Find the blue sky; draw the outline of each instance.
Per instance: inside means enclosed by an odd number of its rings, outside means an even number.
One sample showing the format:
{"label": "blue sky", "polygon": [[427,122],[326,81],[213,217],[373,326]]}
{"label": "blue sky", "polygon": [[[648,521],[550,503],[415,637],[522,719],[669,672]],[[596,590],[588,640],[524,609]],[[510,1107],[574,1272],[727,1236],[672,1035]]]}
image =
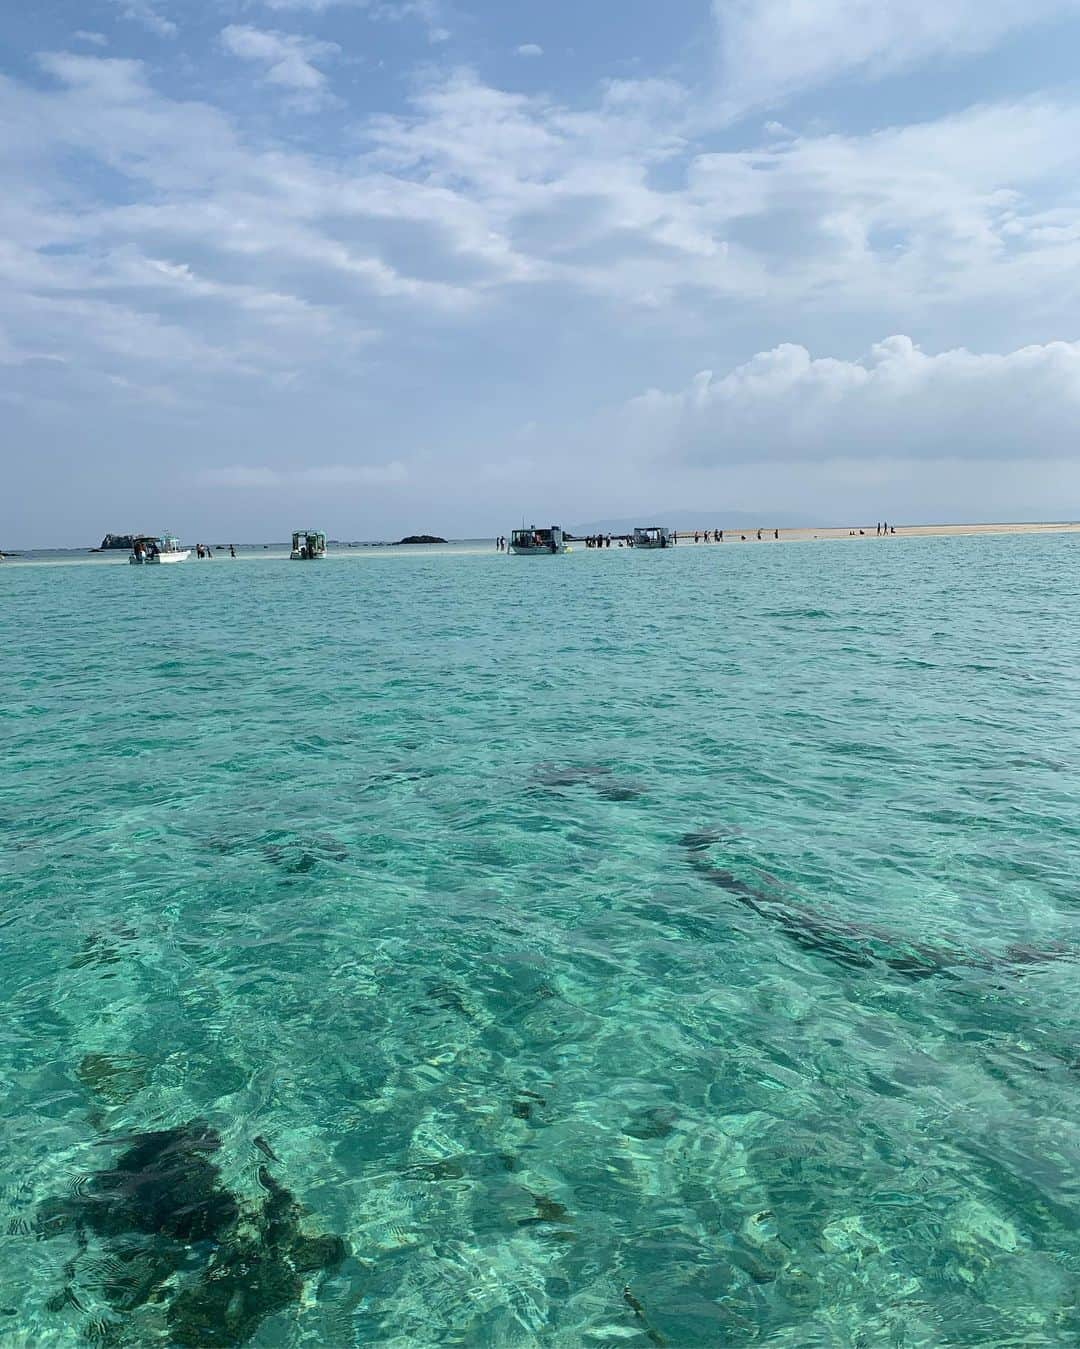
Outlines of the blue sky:
{"label": "blue sky", "polygon": [[800,513],[822,521],[1080,516],[1080,82],[1080,0],[687,0],[680,5],[459,0],[55,0],[5,13],[0,51],[0,410],[5,491],[0,495],[0,545],[94,542],[106,530],[174,528],[188,538],[280,539],[298,521],[353,539],[423,529],[458,536],[505,531],[524,516],[570,522],[687,509]]}

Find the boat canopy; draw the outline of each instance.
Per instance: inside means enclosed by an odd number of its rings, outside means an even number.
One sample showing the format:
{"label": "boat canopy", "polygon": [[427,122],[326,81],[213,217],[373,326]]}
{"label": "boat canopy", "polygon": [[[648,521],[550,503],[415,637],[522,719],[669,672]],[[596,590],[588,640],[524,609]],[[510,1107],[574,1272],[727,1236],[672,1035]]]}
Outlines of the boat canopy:
{"label": "boat canopy", "polygon": [[511,544],[518,546],[549,546],[553,542],[561,542],[562,532],[558,526],[545,527],[532,526],[525,528],[512,530]]}
{"label": "boat canopy", "polygon": [[314,530],[294,530],[292,536],[292,543],[291,560],[309,560],[325,558],[326,553],[326,537],[322,531]]}
{"label": "boat canopy", "polygon": [[671,531],[668,527],[653,525],[654,526],[635,527],[633,533],[633,540],[635,544],[640,545],[650,544],[664,546],[670,541]]}
{"label": "boat canopy", "polygon": [[173,552],[182,551],[181,544],[178,538],[167,532],[160,536],[136,535],[132,537],[132,552],[146,551]]}

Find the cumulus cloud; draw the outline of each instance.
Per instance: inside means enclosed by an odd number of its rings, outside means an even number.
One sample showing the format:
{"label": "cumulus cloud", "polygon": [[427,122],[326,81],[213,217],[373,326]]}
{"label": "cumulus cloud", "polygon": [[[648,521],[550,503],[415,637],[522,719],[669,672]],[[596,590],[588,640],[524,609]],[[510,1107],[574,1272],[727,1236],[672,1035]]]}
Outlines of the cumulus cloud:
{"label": "cumulus cloud", "polygon": [[931,355],[920,350],[908,336],[893,336],[876,345],[859,361],[812,356],[803,345],[783,344],[720,376],[706,369],[676,393],[652,390],[631,401],[620,415],[625,431],[642,453],[667,456],[689,464],[717,466],[760,460],[914,460],[1054,458],[1074,440],[1080,406],[1080,342],[1057,342],[1021,348],[1005,354],[975,353],[962,348]]}
{"label": "cumulus cloud", "polygon": [[327,83],[325,73],[314,64],[319,60],[331,59],[340,54],[341,48],[335,43],[272,30],[264,30],[248,25],[230,25],[221,32],[221,41],[226,50],[240,59],[261,66],[265,82],[302,94],[311,106],[321,100]]}
{"label": "cumulus cloud", "polygon": [[408,476],[405,464],[394,460],[380,465],[332,465],[290,469],[236,465],[206,470],[200,475],[201,481],[214,485],[239,488],[316,487],[361,485],[366,486],[390,485],[404,482]]}
{"label": "cumulus cloud", "polygon": [[162,15],[150,0],[111,0],[117,6],[122,18],[138,23],[147,30],[161,37],[175,37],[178,32],[176,23]]}
{"label": "cumulus cloud", "polygon": [[538,57],[543,55],[543,47],[535,43],[530,42],[519,45],[516,49],[516,53],[521,56],[530,57]]}
{"label": "cumulus cloud", "polygon": [[126,59],[97,57],[61,52],[47,52],[39,54],[38,63],[50,75],[82,96],[96,98],[106,105],[123,105],[144,100],[149,93],[141,62]]}
{"label": "cumulus cloud", "polygon": [[1079,10],[1077,0],[901,0],[712,0],[719,32],[721,63],[720,96],[733,114],[753,106],[768,106],[839,77],[854,75],[877,77],[930,60],[969,55],[990,49],[1014,30]]}

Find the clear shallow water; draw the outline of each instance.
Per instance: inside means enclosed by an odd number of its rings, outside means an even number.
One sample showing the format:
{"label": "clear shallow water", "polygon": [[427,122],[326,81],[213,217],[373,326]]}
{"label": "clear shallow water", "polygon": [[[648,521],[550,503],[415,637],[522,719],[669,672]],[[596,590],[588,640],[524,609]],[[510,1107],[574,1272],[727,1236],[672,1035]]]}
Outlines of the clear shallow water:
{"label": "clear shallow water", "polygon": [[77,1203],[134,1132],[206,1120],[221,1134],[221,1181],[247,1206],[265,1198],[264,1164],[303,1206],[305,1231],[341,1234],[352,1255],[254,1328],[251,1345],[1075,1345],[1080,1339],[1080,1056],[1077,988],[1080,682],[1074,539],[982,538],[608,552],[535,560],[483,554],[343,556],[311,568],[280,562],[146,569],[93,565],[0,567],[5,682],[0,718],[0,1048],[5,1176],[0,1194],[0,1345],[78,1345],[94,1330],[121,1344],[170,1343],[165,1308],[188,1273],[125,1312],[107,1272],[129,1257],[96,1234],[36,1235],[42,1205],[59,1194]]}

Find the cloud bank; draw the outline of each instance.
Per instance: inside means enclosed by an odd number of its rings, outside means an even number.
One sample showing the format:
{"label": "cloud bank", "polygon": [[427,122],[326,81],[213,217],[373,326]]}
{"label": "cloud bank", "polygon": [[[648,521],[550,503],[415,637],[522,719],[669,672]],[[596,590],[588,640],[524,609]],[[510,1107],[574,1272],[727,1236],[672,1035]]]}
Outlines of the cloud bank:
{"label": "cloud bank", "polygon": [[978,459],[1034,460],[1059,457],[1062,444],[1074,441],[1080,422],[1080,342],[1056,342],[1022,348],[1006,354],[977,354],[961,348],[928,356],[906,336],[893,336],[875,345],[862,361],[815,357],[802,345],[785,344],[761,353],[719,378],[707,370],[696,375],[686,388],[673,392],[651,390],[630,402],[622,412],[623,433],[640,452],[699,466],[726,465],[766,460]]}

